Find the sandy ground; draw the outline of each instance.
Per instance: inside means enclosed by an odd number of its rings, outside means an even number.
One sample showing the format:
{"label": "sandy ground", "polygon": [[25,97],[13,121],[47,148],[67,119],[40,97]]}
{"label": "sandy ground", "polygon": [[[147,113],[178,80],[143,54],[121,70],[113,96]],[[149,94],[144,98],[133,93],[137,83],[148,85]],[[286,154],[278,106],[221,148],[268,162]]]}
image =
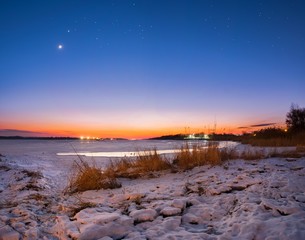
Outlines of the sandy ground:
{"label": "sandy ground", "polygon": [[305,158],[296,159],[288,158],[272,158],[254,161],[235,160],[226,162],[221,166],[212,167],[208,166],[199,167],[189,171],[176,173],[156,173],[154,178],[146,178],[134,180],[120,179],[123,188],[111,190],[88,191],[77,195],[63,195],[63,188],[66,184],[68,168],[68,163],[59,164],[46,155],[39,163],[18,155],[1,156],[0,169],[0,239],[149,239],[257,239],[305,239]]}

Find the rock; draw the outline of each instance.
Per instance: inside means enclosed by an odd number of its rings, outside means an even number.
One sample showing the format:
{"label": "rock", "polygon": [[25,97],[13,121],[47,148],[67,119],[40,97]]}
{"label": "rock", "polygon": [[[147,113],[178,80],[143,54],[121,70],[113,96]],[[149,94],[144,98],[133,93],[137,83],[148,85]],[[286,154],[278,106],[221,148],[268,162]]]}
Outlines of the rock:
{"label": "rock", "polygon": [[183,223],[198,224],[199,222],[199,217],[196,216],[190,213],[188,213],[182,216],[182,221]]}
{"label": "rock", "polygon": [[107,237],[103,237],[97,240],[113,240],[113,238],[106,236]]}
{"label": "rock", "polygon": [[196,198],[189,198],[186,203],[186,207],[187,207],[200,204],[200,200],[199,202]]}
{"label": "rock", "polygon": [[103,224],[117,220],[121,215],[118,213],[99,212],[94,209],[92,209],[88,208],[81,211],[75,215],[75,219],[80,223],[83,224],[89,223],[87,222],[99,224]]}
{"label": "rock", "polygon": [[299,202],[305,203],[305,196],[299,195],[297,196],[295,196],[295,200]]}
{"label": "rock", "polygon": [[286,161],[291,162],[293,162],[297,160],[296,158],[286,158]]}
{"label": "rock", "polygon": [[32,240],[39,239],[39,232],[37,228],[32,228],[26,231],[25,232],[24,237],[25,235],[24,239]]}
{"label": "rock", "polygon": [[134,222],[132,218],[120,214],[116,212],[112,213],[104,212],[92,211],[92,209],[89,211],[81,211],[78,216],[78,213],[75,217],[79,226],[80,232],[78,239],[94,240],[97,239],[120,239],[124,237],[132,230]]}
{"label": "rock", "polygon": [[126,196],[126,200],[135,201],[139,201],[146,196],[144,195],[146,194],[140,193],[134,193],[130,194],[127,194]]}
{"label": "rock", "polygon": [[13,227],[16,231],[20,232],[24,232],[26,230],[25,225],[24,223],[20,222],[13,222],[11,223],[11,227]]}
{"label": "rock", "polygon": [[20,236],[20,235],[17,231],[13,230],[10,226],[6,225],[6,226],[0,228],[0,240],[19,240]]}
{"label": "rock", "polygon": [[134,220],[131,218],[127,216],[122,215],[116,222],[121,225],[126,226],[130,226],[134,224]]}
{"label": "rock", "polygon": [[70,221],[69,217],[67,216],[57,216],[56,222],[57,222],[53,229],[53,232],[61,239],[66,239],[68,236],[69,235],[74,238],[77,239],[79,235],[79,230],[75,223],[75,222]]}
{"label": "rock", "polygon": [[181,210],[185,208],[186,204],[186,202],[184,200],[177,199],[173,200],[173,201],[171,205],[173,207],[181,209]]}
{"label": "rock", "polygon": [[181,209],[180,208],[170,207],[164,207],[166,208],[162,209],[160,213],[164,216],[166,217],[168,216],[172,216],[177,215],[181,213]]}
{"label": "rock", "polygon": [[225,185],[220,185],[220,186],[216,188],[214,187],[208,187],[207,191],[210,195],[214,196],[212,195],[219,195],[223,193],[228,193],[232,191],[232,190],[231,186]]}
{"label": "rock", "polygon": [[130,213],[130,215],[134,220],[134,221],[139,223],[142,222],[149,221],[153,221],[157,215],[157,212],[155,210],[151,209],[144,209],[140,210],[136,210]]}
{"label": "rock", "polygon": [[108,223],[104,225],[94,224],[96,225],[91,225],[91,227],[86,228],[84,232],[82,232],[79,236],[79,240],[93,240],[102,238],[106,237],[110,237],[110,239],[122,239],[132,230],[130,226],[125,226],[115,222],[111,222],[113,223]]}
{"label": "rock", "polygon": [[134,240],[140,240],[145,239],[144,235],[143,237],[139,232],[130,232],[125,238],[125,239]]}
{"label": "rock", "polygon": [[10,218],[8,216],[4,214],[2,215],[1,211],[0,214],[0,221],[5,222],[9,220]]}
{"label": "rock", "polygon": [[181,222],[181,217],[179,216],[174,216],[176,217],[171,217],[165,218],[163,222],[162,221],[162,226],[169,231],[173,231],[177,230],[180,226]]}

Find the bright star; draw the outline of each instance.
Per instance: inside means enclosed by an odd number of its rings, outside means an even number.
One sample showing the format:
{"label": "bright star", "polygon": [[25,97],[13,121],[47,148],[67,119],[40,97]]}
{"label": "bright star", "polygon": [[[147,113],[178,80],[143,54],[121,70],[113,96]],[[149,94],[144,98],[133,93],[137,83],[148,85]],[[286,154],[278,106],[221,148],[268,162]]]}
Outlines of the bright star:
{"label": "bright star", "polygon": [[63,45],[61,44],[59,44],[58,47],[58,49],[63,49]]}

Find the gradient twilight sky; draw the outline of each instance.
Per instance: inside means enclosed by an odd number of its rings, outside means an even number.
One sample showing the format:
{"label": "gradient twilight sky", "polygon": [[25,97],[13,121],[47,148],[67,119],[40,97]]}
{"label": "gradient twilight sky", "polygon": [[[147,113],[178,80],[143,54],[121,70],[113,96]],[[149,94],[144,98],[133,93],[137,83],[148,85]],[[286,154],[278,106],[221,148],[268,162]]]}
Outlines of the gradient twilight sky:
{"label": "gradient twilight sky", "polygon": [[15,129],[25,131],[41,132],[52,135],[72,136],[87,135],[103,137],[120,137],[139,138],[184,132],[186,127],[190,127],[191,131],[206,131],[213,128],[216,122],[218,131],[238,132],[238,127],[266,123],[283,124],[292,102],[305,107],[305,1],[289,0],[246,1],[242,0],[202,1],[76,1],[18,1],[2,0],[0,4],[0,129]]}

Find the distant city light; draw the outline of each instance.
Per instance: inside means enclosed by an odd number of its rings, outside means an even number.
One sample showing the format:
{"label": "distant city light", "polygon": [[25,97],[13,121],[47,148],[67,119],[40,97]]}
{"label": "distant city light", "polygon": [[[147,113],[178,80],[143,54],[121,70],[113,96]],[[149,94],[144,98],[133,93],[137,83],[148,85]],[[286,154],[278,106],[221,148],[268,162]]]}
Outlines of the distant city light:
{"label": "distant city light", "polygon": [[185,139],[195,139],[193,140],[198,139],[205,139],[205,140],[210,138],[208,134],[198,134],[192,133],[194,134],[190,134],[185,137]]}
{"label": "distant city light", "polygon": [[100,138],[98,137],[84,136],[80,136],[79,139],[82,140],[100,140]]}

